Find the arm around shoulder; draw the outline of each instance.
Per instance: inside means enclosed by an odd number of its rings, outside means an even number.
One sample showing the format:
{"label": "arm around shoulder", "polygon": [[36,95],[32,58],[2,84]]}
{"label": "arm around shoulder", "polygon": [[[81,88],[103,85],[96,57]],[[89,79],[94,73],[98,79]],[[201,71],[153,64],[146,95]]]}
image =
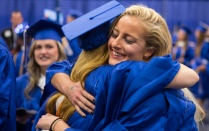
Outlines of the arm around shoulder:
{"label": "arm around shoulder", "polygon": [[199,81],[199,77],[197,73],[192,69],[182,64],[180,64],[180,68],[178,72],[172,81],[166,88],[181,88],[190,87],[197,83]]}

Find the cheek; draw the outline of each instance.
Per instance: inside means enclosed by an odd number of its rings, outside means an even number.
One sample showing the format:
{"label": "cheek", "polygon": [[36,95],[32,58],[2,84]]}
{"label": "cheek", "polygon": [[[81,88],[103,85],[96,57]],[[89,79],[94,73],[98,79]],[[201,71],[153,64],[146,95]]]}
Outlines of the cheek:
{"label": "cheek", "polygon": [[143,56],[143,50],[144,49],[140,48],[134,47],[136,48],[133,48],[128,51],[128,56],[129,54],[130,59],[135,60],[142,60]]}
{"label": "cheek", "polygon": [[59,56],[59,52],[58,49],[54,49],[51,53],[52,57],[55,61],[58,61]]}
{"label": "cheek", "polygon": [[35,50],[34,52],[34,56],[35,60],[38,58],[39,52]]}
{"label": "cheek", "polygon": [[108,48],[110,46],[113,41],[113,38],[111,36],[108,41]]}

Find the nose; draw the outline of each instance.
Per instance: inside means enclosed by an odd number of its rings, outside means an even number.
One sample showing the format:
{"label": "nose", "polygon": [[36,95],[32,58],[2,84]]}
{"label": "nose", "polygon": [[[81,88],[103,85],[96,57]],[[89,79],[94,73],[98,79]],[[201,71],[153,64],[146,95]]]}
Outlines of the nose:
{"label": "nose", "polygon": [[46,53],[47,51],[47,49],[45,48],[41,48],[40,52],[42,53]]}
{"label": "nose", "polygon": [[122,43],[120,42],[122,42],[120,37],[118,37],[112,40],[112,44],[111,44],[113,48],[117,49],[116,48],[118,49],[122,47]]}

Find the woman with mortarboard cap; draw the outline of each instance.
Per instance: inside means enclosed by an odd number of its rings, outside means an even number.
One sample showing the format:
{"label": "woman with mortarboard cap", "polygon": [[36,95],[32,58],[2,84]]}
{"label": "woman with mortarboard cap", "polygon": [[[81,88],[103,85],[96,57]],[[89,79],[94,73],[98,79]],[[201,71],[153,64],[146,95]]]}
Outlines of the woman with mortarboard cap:
{"label": "woman with mortarboard cap", "polygon": [[200,22],[200,23],[197,27],[195,32],[196,40],[195,54],[195,58],[193,61],[192,68],[197,72],[198,72],[200,79],[201,80],[192,87],[192,88],[194,91],[194,92],[196,95],[200,100],[199,102],[203,105],[203,102],[207,99],[209,99],[209,83],[208,85],[209,77],[209,42],[208,38],[209,34],[208,27],[209,27],[206,23]]}
{"label": "woman with mortarboard cap", "polygon": [[[48,108],[43,107],[42,109],[53,114],[57,113],[55,117],[49,114],[42,117],[37,124],[37,128],[54,130],[64,130],[65,125],[58,129],[63,121],[67,122],[72,128],[66,130],[74,130],[74,128],[86,130],[159,130],[170,129],[169,127],[173,126],[177,129],[181,128],[181,124],[185,122],[184,128],[196,129],[196,125],[192,116],[195,110],[193,103],[180,98],[183,96],[174,90],[168,92],[164,95],[155,95],[149,99],[145,99],[148,97],[155,91],[161,91],[160,87],[164,87],[164,84],[169,83],[173,78],[178,69],[174,66],[171,70],[164,69],[172,74],[163,75],[159,72],[163,70],[154,67],[157,65],[170,68],[170,64],[167,60],[171,60],[171,56],[159,57],[153,58],[150,63],[148,62],[147,68],[142,66],[147,62],[138,61],[140,62],[128,61],[129,60],[139,60],[141,55],[142,61],[149,61],[154,56],[162,55],[171,51],[171,39],[169,35],[169,31],[163,18],[152,10],[143,6],[132,6],[126,11],[119,18],[114,21],[108,45],[111,49],[108,48],[111,54],[107,54],[107,43],[101,40],[106,37],[108,40],[108,35],[101,36],[101,30],[106,28],[101,28],[99,34],[95,28],[90,32],[97,32],[90,35],[85,34],[80,36],[85,39],[80,43],[85,51],[83,51],[73,68],[70,78],[74,81],[80,81],[77,79],[80,79],[86,90],[97,98],[95,111],[92,120],[88,118],[92,114],[87,113],[86,118],[82,119],[87,122],[81,122],[82,117],[79,118],[78,112],[74,112],[75,109],[65,96],[58,94],[52,96],[47,103]],[[66,31],[66,37],[71,38],[77,34],[70,32],[76,24],[68,24],[70,25],[62,28]],[[161,50],[155,50],[156,55],[149,54],[149,51],[155,47],[151,44],[157,44]],[[149,23],[147,19],[151,17],[140,17],[143,10],[146,15],[151,14],[153,22]],[[146,44],[150,50],[143,52],[140,47],[144,47],[143,39],[148,40]],[[160,85],[154,82],[148,82],[152,79],[158,77],[159,73],[161,76],[159,79]],[[92,65],[92,72],[87,75],[85,70],[81,70],[87,68]],[[71,92],[76,89],[76,87],[67,85],[66,88]],[[147,29],[145,34],[148,33],[148,38],[143,38],[143,29]],[[132,38],[131,36],[127,38],[130,34],[134,35],[136,39]],[[179,115],[186,119],[180,121]],[[180,113],[176,116],[171,113],[175,112]],[[175,106],[178,102],[181,107],[179,108]],[[111,50],[113,47],[115,43],[115,52]],[[87,98],[87,94],[82,92],[83,96]],[[97,15],[91,15],[92,20]],[[67,82],[69,79],[68,75],[65,77]],[[161,80],[165,75],[167,80]],[[86,127],[84,124],[90,125],[91,128]],[[83,27],[91,30],[92,24],[91,27]],[[116,66],[115,66],[105,65],[108,63]],[[174,91],[176,94],[172,96],[172,91]],[[157,34],[155,29],[160,29]],[[127,52],[122,52],[124,47]],[[136,20],[135,24],[129,21],[133,21]],[[170,122],[167,127],[166,121]],[[114,14],[114,10],[109,12]],[[155,24],[152,26],[148,26],[149,24]],[[187,122],[187,118],[192,121]],[[103,54],[104,58],[99,56]],[[65,62],[56,64],[65,64]],[[196,74],[190,68],[189,70]],[[176,98],[177,93],[180,96]],[[101,20],[102,16],[97,19]],[[79,70],[82,72],[75,73]],[[172,121],[173,117],[177,118]],[[98,9],[96,13],[100,13]],[[156,70],[152,70],[152,66]],[[67,102],[71,106],[66,105]],[[80,22],[76,21],[78,25]],[[145,26],[148,28],[141,28]],[[120,48],[121,53],[118,52]],[[105,63],[98,63],[103,61]],[[162,63],[159,62],[160,58]],[[154,36],[150,34],[156,34]],[[176,67],[179,67],[177,63]],[[100,27],[102,26],[94,25]]]}
{"label": "woman with mortarboard cap", "polygon": [[[33,122],[35,111],[38,111],[40,107],[39,103],[40,103],[41,98],[45,83],[45,76],[46,70],[48,66],[55,62],[65,60],[66,56],[63,48],[61,39],[64,35],[61,29],[61,25],[59,25],[51,21],[45,20],[40,20],[37,22],[28,29],[26,33],[27,35],[33,38],[33,41],[30,47],[29,56],[29,61],[27,67],[27,73],[17,78],[16,83],[17,81],[16,98],[16,103],[17,109],[16,113],[17,117],[17,122],[19,126],[17,126],[18,130],[31,130],[32,120]],[[27,59],[27,53],[26,55],[25,59],[26,57]]]}
{"label": "woman with mortarboard cap", "polygon": [[189,67],[191,67],[191,62],[194,57],[194,50],[195,46],[194,42],[189,41],[189,37],[192,33],[192,31],[186,26],[182,26],[178,31],[177,35],[177,39],[176,43],[175,43],[172,51],[173,59],[178,61],[183,64],[184,64]]}

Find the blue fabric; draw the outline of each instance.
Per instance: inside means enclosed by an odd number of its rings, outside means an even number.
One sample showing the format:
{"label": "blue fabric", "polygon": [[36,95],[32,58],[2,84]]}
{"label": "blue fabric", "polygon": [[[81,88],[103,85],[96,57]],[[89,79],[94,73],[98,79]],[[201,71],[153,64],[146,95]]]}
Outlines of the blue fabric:
{"label": "blue fabric", "polygon": [[17,108],[21,108],[20,107],[24,108],[28,110],[34,110],[38,111],[40,107],[39,105],[42,94],[42,92],[40,88],[41,87],[36,86],[33,91],[29,94],[31,98],[31,99],[26,98],[24,94],[24,90],[27,86],[29,82],[29,75],[27,74],[25,74],[21,76],[16,79],[17,86],[16,91],[18,95],[17,96],[16,102]]}
{"label": "blue fabric", "polygon": [[209,77],[209,42],[205,42],[203,45],[201,52],[202,64],[206,66],[206,71],[202,72],[199,72],[200,80],[202,88],[201,99],[208,99],[209,97],[209,83],[208,85]]}
{"label": "blue fabric", "polygon": [[9,49],[8,46],[2,37],[0,37],[0,41],[1,45],[5,46],[4,47],[4,48]]}
{"label": "blue fabric", "polygon": [[82,50],[81,49],[78,44],[78,39],[73,39],[72,41],[68,41],[71,49],[72,49],[73,53],[71,56],[68,56],[67,54],[68,61],[71,62],[75,63],[75,62],[77,59]]}
{"label": "blue fabric", "polygon": [[[62,29],[67,39],[71,41],[72,40],[76,38],[80,39],[79,40],[79,47],[85,50],[90,50],[95,49],[106,43],[107,43],[108,39],[109,26],[110,26],[113,19],[118,16],[125,11],[125,7],[121,5],[121,4],[114,0],[112,0],[107,3],[76,19],[63,26]],[[93,39],[88,39],[91,38]]]}
{"label": "blue fabric", "polygon": [[69,62],[65,60],[61,62],[56,62],[48,67],[47,71],[46,72],[46,84],[44,88],[43,94],[40,102],[40,105],[42,105],[50,95],[56,91],[58,90],[55,88],[54,87],[51,83],[50,81],[53,76],[57,73],[64,73],[68,75],[71,73],[71,70],[73,66],[73,63],[69,63]]}
{"label": "blue fabric", "polygon": [[[33,91],[29,94],[31,98],[32,99],[26,98],[26,96],[24,94],[24,90],[27,86],[29,82],[29,75],[27,74],[25,74],[21,76],[16,79],[17,86],[16,91],[16,108],[23,108],[27,110],[32,110],[39,111],[40,107],[40,102],[42,95],[42,89],[41,91],[40,87],[36,86]],[[32,116],[32,119],[28,120],[28,122],[24,125],[23,126],[24,129],[29,131],[31,129],[33,118]]]}
{"label": "blue fabric", "polygon": [[[85,84],[85,88],[88,92],[94,96],[95,96],[96,92],[94,92],[98,89],[96,89],[98,81],[98,78],[101,76],[102,72],[100,71],[105,71],[113,67],[109,66],[103,66],[101,67],[96,69],[88,76]],[[85,130],[89,125],[89,121],[91,120],[92,116],[93,115],[86,112],[85,113],[87,114],[86,118],[81,117],[76,111],[70,118],[67,123],[72,127],[78,129]],[[69,61],[65,61],[61,62],[58,62],[50,66],[47,71],[52,70],[52,75],[53,74],[61,69],[61,72],[66,74],[69,73],[69,70],[71,70],[71,66],[72,67],[70,63],[67,62]],[[35,119],[34,124],[32,130],[33,131],[35,131],[35,126],[39,119],[42,115],[46,114],[45,105],[46,107],[46,102],[45,102],[42,107]],[[46,89],[52,88],[51,87],[51,86],[46,85],[44,92],[48,92],[49,95],[51,95],[53,94],[51,91],[51,94],[49,93],[50,91]],[[51,74],[50,74],[51,72],[47,72],[49,75],[46,76],[51,76]],[[47,79],[47,83],[50,82],[48,78]],[[64,70],[68,69],[68,71],[67,71]],[[47,88],[46,88],[47,86],[49,87]],[[62,68],[60,67],[63,66]],[[82,122],[82,127],[81,125]]]}
{"label": "blue fabric", "polygon": [[[102,66],[91,72],[87,78],[85,85],[86,90],[96,97],[96,108],[93,117],[87,113],[87,117],[88,118],[84,119],[75,112],[68,122],[71,127],[65,131],[80,130],[116,130],[165,130],[174,125],[179,130],[186,129],[190,129],[192,125],[192,129],[197,130],[193,115],[195,111],[195,107],[193,103],[189,101],[184,98],[182,92],[177,90],[172,90],[178,95],[174,95],[167,90],[163,90],[172,80],[180,68],[179,64],[171,61],[171,56],[167,56],[165,57],[158,57],[154,58],[151,62],[147,63],[143,62],[135,62],[129,61],[123,62],[115,66]],[[173,121],[172,125],[168,122],[175,116],[172,111],[176,111],[178,118]],[[87,121],[88,125],[84,125],[85,121]],[[185,106],[188,102],[190,106]],[[38,119],[37,117],[35,123]],[[189,118],[189,121],[186,119]]]}
{"label": "blue fabric", "polygon": [[[193,102],[192,102],[185,98],[183,92],[180,90],[175,90],[171,89],[164,92],[165,95],[169,104],[169,110],[168,115],[167,126],[165,130],[174,131],[197,131],[197,127],[195,122],[194,119],[195,108]],[[174,125],[176,126],[173,126]]]}
{"label": "blue fabric", "polygon": [[208,55],[209,49],[209,42],[204,42],[201,50],[201,56],[195,58],[193,63],[192,66],[192,67],[195,71],[197,67],[203,65],[206,67],[206,70],[202,72],[199,72],[199,76],[200,78],[199,82],[194,85],[191,89],[192,92],[195,93],[196,97],[200,98],[201,99],[208,99],[209,97],[209,83],[208,85],[209,77],[209,53]]}
{"label": "blue fabric", "polygon": [[34,40],[39,40],[52,39],[60,42],[61,44],[61,38],[59,34],[55,31],[50,29],[46,29],[48,30],[45,30],[37,32],[35,36],[34,35]]}
{"label": "blue fabric", "polygon": [[[183,54],[183,48],[176,46],[174,46],[173,51],[173,56],[175,56],[175,60],[176,60],[178,61],[182,56],[184,59],[183,65],[184,64],[189,67],[191,67],[191,61],[194,59],[195,55],[195,47],[193,43],[192,42],[188,42],[187,48],[184,55]],[[175,51],[177,52],[174,52]]]}
{"label": "blue fabric", "polygon": [[15,114],[16,110],[15,101],[15,95],[16,95],[15,91],[16,87],[15,76],[14,71],[15,73],[15,69],[12,57],[10,53],[6,48],[0,41],[0,79],[0,101],[1,105],[0,106],[0,130],[5,131],[16,131],[16,119]]}
{"label": "blue fabric", "polygon": [[[24,60],[22,59],[23,57],[23,51],[19,51],[17,54],[16,60],[13,62],[15,62],[15,66],[16,76],[17,77],[23,74],[26,73],[26,67],[24,65]],[[21,72],[22,74],[20,74],[20,71],[21,67],[23,71]]]}
{"label": "blue fabric", "polygon": [[50,39],[58,41],[61,43],[62,43],[62,40],[61,39],[64,35],[61,29],[61,25],[58,24],[52,21],[44,19],[42,19],[40,20],[34,24],[29,28],[28,27],[27,34],[30,36],[34,38],[34,40],[41,40]]}
{"label": "blue fabric", "polygon": [[[165,97],[162,93],[164,87],[168,85],[177,73],[179,68],[179,64],[171,62],[171,57],[160,57],[154,59],[150,62],[146,64],[142,62],[136,64],[132,63],[123,63],[118,66],[115,71],[111,74],[111,78],[108,86],[103,84],[98,84],[99,89],[101,89],[96,97],[96,105],[95,114],[91,124],[90,130],[111,130],[114,126],[115,130],[120,122],[121,129],[132,130],[162,130],[166,128],[166,123],[168,118],[166,116],[168,108]],[[162,104],[158,104],[157,100],[163,103]]]}

